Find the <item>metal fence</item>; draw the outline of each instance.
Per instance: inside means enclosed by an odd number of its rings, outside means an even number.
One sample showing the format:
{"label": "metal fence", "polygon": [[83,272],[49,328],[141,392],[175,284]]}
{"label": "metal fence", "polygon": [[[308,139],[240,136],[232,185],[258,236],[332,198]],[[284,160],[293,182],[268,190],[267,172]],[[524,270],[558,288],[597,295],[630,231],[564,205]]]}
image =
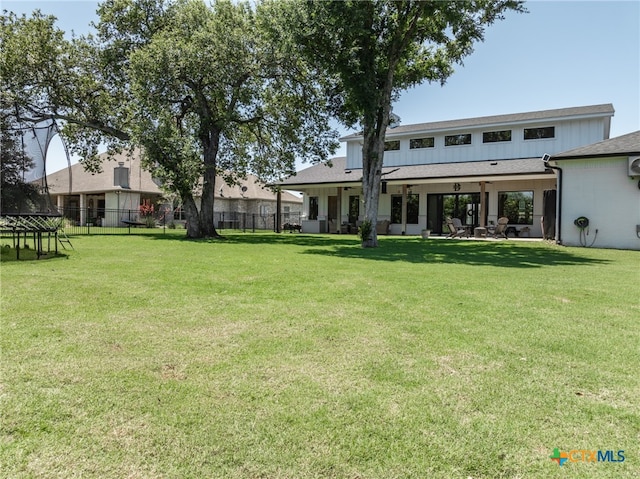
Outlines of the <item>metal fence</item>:
{"label": "metal fence", "polygon": [[[159,228],[176,229],[185,229],[186,220],[180,210],[161,210],[151,215],[142,215],[139,210],[129,210],[77,208],[66,208],[63,214],[64,220],[61,226],[66,235],[119,234],[135,234]],[[214,212],[214,223],[217,230],[233,230],[246,232],[259,231],[276,231],[276,214],[262,214],[235,212]],[[285,225],[301,225],[301,213],[281,213],[281,228]]]}

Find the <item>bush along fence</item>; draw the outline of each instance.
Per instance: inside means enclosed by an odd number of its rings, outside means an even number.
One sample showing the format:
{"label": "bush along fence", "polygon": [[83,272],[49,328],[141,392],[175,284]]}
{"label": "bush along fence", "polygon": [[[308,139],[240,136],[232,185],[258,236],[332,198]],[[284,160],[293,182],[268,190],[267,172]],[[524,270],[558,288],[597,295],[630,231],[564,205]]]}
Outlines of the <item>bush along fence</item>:
{"label": "bush along fence", "polygon": [[[162,209],[146,213],[142,210],[123,210],[109,209],[91,210],[87,208],[66,208],[63,215],[62,228],[67,235],[114,234],[140,234],[149,230],[166,229],[185,229],[186,220],[179,210]],[[215,227],[220,231],[233,230],[246,232],[261,231],[277,231],[276,214],[260,214],[236,212],[214,212]],[[301,218],[299,213],[281,213],[281,221],[280,225],[283,231],[289,231],[288,226],[301,225]]]}

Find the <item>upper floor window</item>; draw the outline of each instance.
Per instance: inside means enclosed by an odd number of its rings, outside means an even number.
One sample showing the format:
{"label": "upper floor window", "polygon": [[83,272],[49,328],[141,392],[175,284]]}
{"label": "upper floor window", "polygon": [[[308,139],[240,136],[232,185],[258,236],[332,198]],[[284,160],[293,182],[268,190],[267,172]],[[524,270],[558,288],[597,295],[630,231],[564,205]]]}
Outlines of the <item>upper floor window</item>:
{"label": "upper floor window", "polygon": [[551,126],[552,127],[530,128],[524,128],[524,140],[540,139],[549,138],[555,138],[555,127]]}
{"label": "upper floor window", "polygon": [[457,135],[451,135],[445,136],[445,146],[449,146],[466,145],[471,144],[471,140],[472,134],[459,134]]}
{"label": "upper floor window", "polygon": [[483,132],[483,143],[489,143],[498,142],[511,141],[511,130],[501,130],[498,131]]}
{"label": "upper floor window", "polygon": [[387,151],[395,151],[400,150],[400,141],[398,140],[393,140],[391,141],[386,141],[385,143],[384,150]]}
{"label": "upper floor window", "polygon": [[427,137],[425,138],[416,138],[410,139],[410,149],[433,148],[435,144],[434,137]]}

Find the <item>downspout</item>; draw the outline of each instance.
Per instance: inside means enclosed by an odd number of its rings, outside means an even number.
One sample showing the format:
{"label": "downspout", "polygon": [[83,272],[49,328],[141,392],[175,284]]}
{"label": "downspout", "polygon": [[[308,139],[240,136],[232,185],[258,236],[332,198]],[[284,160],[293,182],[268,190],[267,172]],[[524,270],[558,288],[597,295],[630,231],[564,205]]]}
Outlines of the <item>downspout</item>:
{"label": "downspout", "polygon": [[558,183],[557,216],[556,220],[557,224],[557,234],[556,243],[562,245],[561,229],[562,209],[562,174],[563,170],[557,166],[552,166],[548,161],[552,158],[546,154],[541,158],[545,164],[545,166],[558,172]]}

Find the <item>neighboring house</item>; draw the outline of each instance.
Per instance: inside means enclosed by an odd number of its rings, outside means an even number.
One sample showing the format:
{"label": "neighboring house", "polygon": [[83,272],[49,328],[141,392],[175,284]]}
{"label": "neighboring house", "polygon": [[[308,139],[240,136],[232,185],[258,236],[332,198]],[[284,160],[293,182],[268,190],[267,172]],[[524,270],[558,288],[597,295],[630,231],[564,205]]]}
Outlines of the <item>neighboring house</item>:
{"label": "neighboring house", "polygon": [[[214,207],[216,227],[221,228],[238,227],[243,224],[247,227],[253,226],[258,229],[269,229],[275,227],[273,217],[278,211],[276,194],[267,188],[252,175],[248,175],[246,180],[242,180],[236,185],[227,185],[221,177],[216,177],[216,186]],[[282,223],[296,223],[300,221],[303,204],[302,198],[288,191],[281,191],[281,206],[280,210]]]}
{"label": "neighboring house", "polygon": [[[80,225],[96,223],[102,226],[122,226],[127,221],[140,221],[140,206],[146,204],[157,205],[166,204],[167,211],[174,209],[171,201],[165,198],[166,193],[154,182],[150,173],[142,168],[139,154],[130,155],[122,154],[109,159],[106,154],[102,154],[102,173],[97,174],[86,171],[81,164],[73,164],[70,169],[64,169],[47,176],[48,189],[54,205],[68,217]],[[271,215],[276,213],[277,195],[261,185],[255,176],[249,175],[246,180],[241,180],[239,185],[228,186],[220,176],[216,180],[216,185],[214,209],[219,218],[230,218],[240,213],[263,215]],[[297,218],[302,208],[302,199],[284,190],[281,197],[282,213],[290,213]],[[180,209],[176,208],[176,218],[180,220]]]}
{"label": "neighboring house", "polygon": [[[551,155],[574,148],[607,139],[614,110],[611,104],[598,105],[400,126],[387,129],[378,220],[390,222],[390,234],[420,234],[422,229],[429,229],[434,233],[446,233],[446,217],[459,217],[468,228],[496,224],[499,217],[508,216],[510,232],[535,237],[543,237],[541,218],[555,203],[556,172],[541,160],[545,154]],[[304,195],[304,214],[303,229],[308,232],[354,232],[358,221],[363,220],[362,189],[362,134],[345,136],[347,156],[331,160],[332,167],[322,164],[305,169],[281,182],[281,187],[302,191]]]}
{"label": "neighboring house", "polygon": [[106,153],[101,155],[102,165],[102,173],[93,173],[85,170],[82,164],[77,163],[65,169],[47,175],[47,185],[54,205],[77,225],[96,224],[103,226],[123,226],[122,221],[138,221],[139,207],[145,202],[156,204],[163,201],[163,192],[153,181],[150,174],[142,168],[139,154],[127,155],[123,153],[109,159]]}
{"label": "neighboring house", "polygon": [[[551,156],[549,163],[558,167],[559,175],[558,241],[565,245],[576,246],[588,246],[640,250],[640,130],[628,134],[557,154]],[[585,221],[575,221],[580,217],[588,218],[588,227]]]}

